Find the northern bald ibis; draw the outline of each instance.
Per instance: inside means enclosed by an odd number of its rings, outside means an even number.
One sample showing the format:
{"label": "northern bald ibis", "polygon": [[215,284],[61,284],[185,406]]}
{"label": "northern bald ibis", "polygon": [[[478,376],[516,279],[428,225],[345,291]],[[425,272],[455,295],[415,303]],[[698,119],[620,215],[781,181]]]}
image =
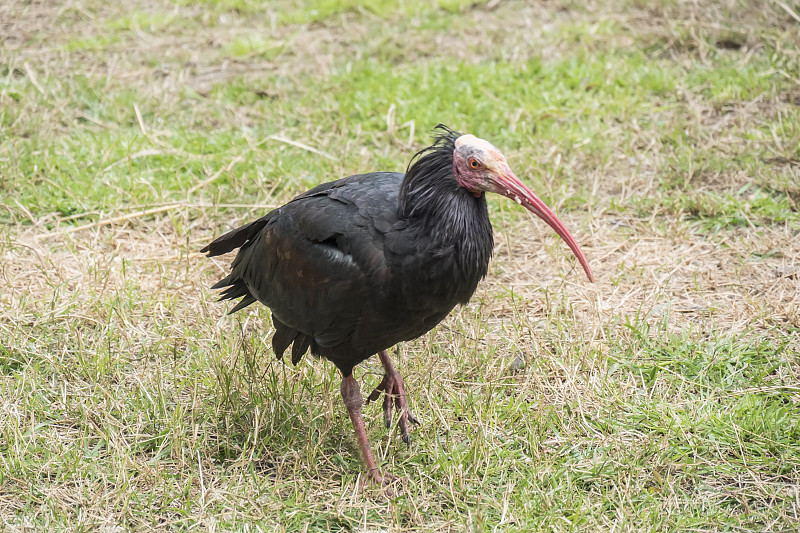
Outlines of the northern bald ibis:
{"label": "northern bald ibis", "polygon": [[352,375],[353,367],[378,353],[386,374],[366,402],[377,400],[382,392],[386,425],[390,425],[393,406],[398,410],[403,441],[410,443],[408,423],[418,423],[408,406],[403,379],[393,366],[386,350],[399,342],[413,340],[435,327],[457,304],[467,304],[487,270],[493,247],[493,233],[484,192],[494,192],[512,199],[547,222],[572,250],[591,281],[593,277],[587,261],[571,234],[547,206],[514,175],[502,153],[487,141],[438,125],[433,145],[415,154],[405,173],[377,172],[355,175],[317,186],[257,220],[226,233],[202,249],[210,258],[239,249],[229,275],[211,287],[224,290],[220,299],[242,299],[230,310],[231,314],[257,301],[271,308],[275,331],[271,343],[279,360],[290,345],[294,365],[308,351],[331,361],[342,372],[341,394],[355,430],[370,478],[381,484],[392,477],[381,474],[372,455],[361,414],[363,400],[358,383]]}

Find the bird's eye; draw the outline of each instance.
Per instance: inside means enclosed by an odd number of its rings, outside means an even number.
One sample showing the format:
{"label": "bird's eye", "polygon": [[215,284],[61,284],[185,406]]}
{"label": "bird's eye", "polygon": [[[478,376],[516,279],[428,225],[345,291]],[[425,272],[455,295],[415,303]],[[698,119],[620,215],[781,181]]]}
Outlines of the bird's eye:
{"label": "bird's eye", "polygon": [[480,163],[474,158],[470,158],[469,161],[469,166],[474,169],[477,169],[480,165]]}

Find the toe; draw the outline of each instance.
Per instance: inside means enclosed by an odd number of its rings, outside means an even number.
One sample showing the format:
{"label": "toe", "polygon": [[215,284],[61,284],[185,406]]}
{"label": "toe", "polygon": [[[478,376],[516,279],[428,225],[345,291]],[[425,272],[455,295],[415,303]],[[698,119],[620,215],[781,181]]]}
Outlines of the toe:
{"label": "toe", "polygon": [[386,390],[384,397],[383,407],[384,415],[384,419],[385,425],[387,429],[391,427],[392,414],[393,406],[392,397],[389,390]]}
{"label": "toe", "polygon": [[365,482],[370,484],[385,491],[386,494],[391,497],[395,495],[395,492],[393,486],[397,478],[391,474],[387,473],[383,473],[378,469],[367,471],[366,479],[362,479],[360,485],[363,489]]}
{"label": "toe", "polygon": [[382,392],[386,393],[389,382],[387,376],[385,376],[381,382],[371,393],[367,398],[366,401],[367,404],[373,401],[376,401],[380,396]]}

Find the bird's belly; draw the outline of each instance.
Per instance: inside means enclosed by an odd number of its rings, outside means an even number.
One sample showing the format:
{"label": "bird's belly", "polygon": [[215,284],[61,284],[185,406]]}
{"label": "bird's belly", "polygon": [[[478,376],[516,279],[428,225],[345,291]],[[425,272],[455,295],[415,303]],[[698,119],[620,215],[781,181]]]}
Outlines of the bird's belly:
{"label": "bird's belly", "polygon": [[413,340],[427,333],[443,320],[452,310],[460,302],[450,294],[450,298],[433,297],[429,294],[425,295],[417,294],[415,298],[403,301],[389,298],[383,301],[377,297],[374,302],[375,306],[371,312],[365,313],[359,321],[354,337],[354,346],[370,346],[370,350],[374,353],[392,346],[400,342]]}

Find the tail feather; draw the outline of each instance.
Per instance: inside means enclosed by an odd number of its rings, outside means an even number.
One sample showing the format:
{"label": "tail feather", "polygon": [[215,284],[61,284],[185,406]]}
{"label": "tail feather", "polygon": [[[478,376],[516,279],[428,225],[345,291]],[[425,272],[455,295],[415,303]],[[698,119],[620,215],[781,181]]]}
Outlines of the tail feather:
{"label": "tail feather", "polygon": [[201,249],[200,253],[206,253],[208,257],[213,257],[230,252],[245,245],[251,239],[267,224],[269,215],[266,216],[232,230],[219,237]]}
{"label": "tail feather", "polygon": [[241,279],[235,279],[227,284],[217,288],[227,287],[220,295],[220,301],[235,299],[244,296],[252,296],[245,284]]}
{"label": "tail feather", "polygon": [[238,298],[243,298],[227,314],[231,314],[252,304],[257,300],[250,292],[242,279],[231,279],[231,274],[225,278],[214,284],[211,288],[214,289],[226,288],[220,295],[219,301],[228,300],[234,300]]}
{"label": "tail feather", "polygon": [[286,325],[281,322],[273,316],[273,323],[276,329],[272,339],[272,346],[277,358],[282,359],[284,353],[289,346],[292,345],[292,361],[293,365],[297,365],[307,351],[311,343],[311,337],[302,333],[297,330]]}
{"label": "tail feather", "polygon": [[[219,237],[204,247],[200,251],[210,257],[218,256],[232,251],[238,248],[245,249],[256,239],[259,233],[267,224],[270,219],[269,215],[235,229]],[[277,358],[281,359],[287,348],[292,344],[292,362],[295,366],[308,350],[313,338],[284,324],[272,316],[276,331],[272,338],[272,345]],[[241,299],[227,314],[231,314],[248,306],[257,301],[244,282],[238,275],[237,263],[242,260],[241,249],[240,253],[233,262],[233,270],[229,275],[212,285],[211,289],[225,289],[221,292],[219,301]]]}
{"label": "tail feather", "polygon": [[273,323],[276,329],[275,333],[273,334],[272,341],[273,350],[278,359],[282,359],[284,352],[294,340],[299,332],[296,330],[287,326],[278,320],[277,320],[273,314]]}
{"label": "tail feather", "polygon": [[[239,248],[245,249],[264,227],[267,223],[269,215],[235,229],[219,237],[201,249],[201,253],[207,253],[208,257],[213,257],[227,253]],[[227,314],[233,313],[250,305],[256,300],[241,278],[237,277],[235,268],[229,275],[212,285],[211,289],[225,289],[220,296],[220,301],[242,298]],[[234,267],[241,257],[241,252],[234,261]]]}
{"label": "tail feather", "polygon": [[235,313],[235,312],[248,306],[257,301],[256,298],[249,294],[248,294],[237,304],[227,313],[230,314]]}
{"label": "tail feather", "polygon": [[231,279],[231,275],[229,275],[224,278],[220,280],[210,287],[212,289],[219,289],[224,288],[230,286],[233,282]]}
{"label": "tail feather", "polygon": [[310,336],[300,333],[295,338],[292,348],[292,364],[296,366],[303,356],[307,351],[310,345],[311,341],[311,337]]}

